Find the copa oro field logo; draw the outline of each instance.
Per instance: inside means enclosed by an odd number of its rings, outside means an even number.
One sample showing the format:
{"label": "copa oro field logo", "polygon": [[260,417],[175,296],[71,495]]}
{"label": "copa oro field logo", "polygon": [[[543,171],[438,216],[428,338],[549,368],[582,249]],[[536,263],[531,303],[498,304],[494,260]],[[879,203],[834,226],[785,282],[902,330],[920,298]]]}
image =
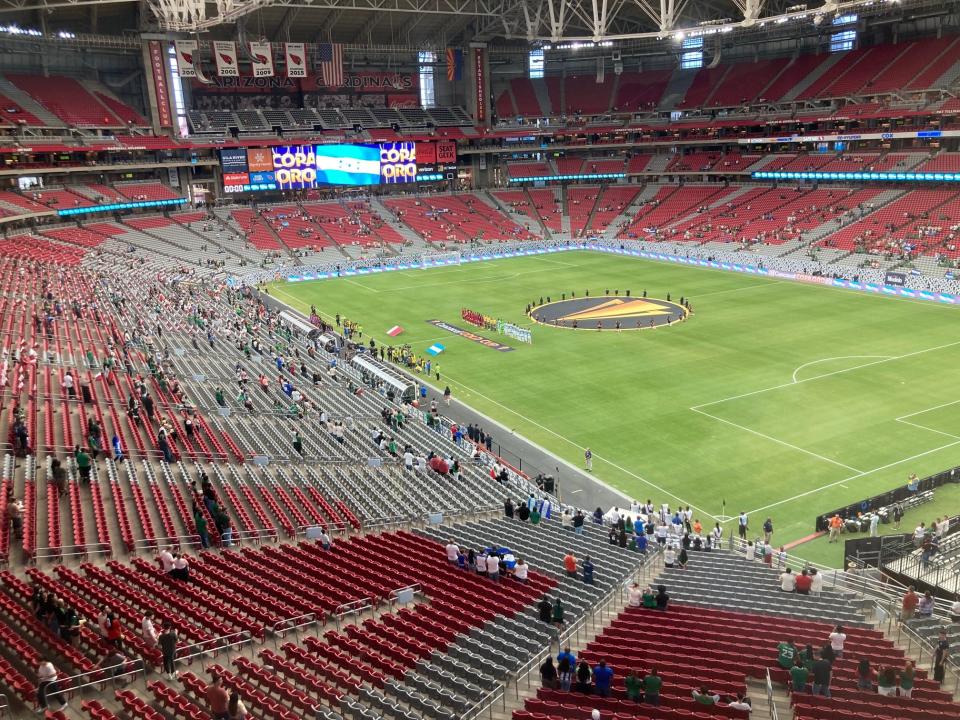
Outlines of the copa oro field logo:
{"label": "copa oro field logo", "polygon": [[600,296],[575,298],[546,303],[532,308],[529,314],[534,321],[541,324],[572,329],[595,330],[628,330],[654,328],[683,320],[687,317],[688,310],[679,304],[661,299]]}

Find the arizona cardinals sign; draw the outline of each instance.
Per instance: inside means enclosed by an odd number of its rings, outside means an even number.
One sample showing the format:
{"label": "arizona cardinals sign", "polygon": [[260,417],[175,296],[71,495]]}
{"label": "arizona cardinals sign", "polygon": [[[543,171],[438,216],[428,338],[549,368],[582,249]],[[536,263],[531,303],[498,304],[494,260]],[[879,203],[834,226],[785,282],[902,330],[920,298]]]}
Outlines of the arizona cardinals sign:
{"label": "arizona cardinals sign", "polygon": [[286,73],[288,77],[306,77],[306,51],[304,43],[285,43]]}
{"label": "arizona cardinals sign", "polygon": [[273,56],[271,43],[267,42],[250,42],[249,46],[252,66],[252,73],[254,77],[272,77],[274,73]]}
{"label": "arizona cardinals sign", "polygon": [[222,77],[239,77],[239,72],[237,57],[236,46],[234,42],[226,41],[214,41],[212,45],[217,69],[217,74]]}
{"label": "arizona cardinals sign", "polygon": [[196,77],[195,60],[197,57],[197,42],[193,40],[176,40],[175,44],[178,72],[179,76],[183,78],[191,78]]}

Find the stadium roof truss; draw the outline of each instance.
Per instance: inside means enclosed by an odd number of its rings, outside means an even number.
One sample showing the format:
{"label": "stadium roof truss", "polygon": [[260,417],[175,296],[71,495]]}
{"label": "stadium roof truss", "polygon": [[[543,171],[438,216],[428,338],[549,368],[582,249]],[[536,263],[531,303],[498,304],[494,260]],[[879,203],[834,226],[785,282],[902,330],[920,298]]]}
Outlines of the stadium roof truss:
{"label": "stadium roof truss", "polygon": [[141,9],[141,28],[180,33],[210,32],[221,36],[237,23],[262,30],[262,36],[275,40],[303,39],[308,41],[339,40],[349,46],[397,44],[433,47],[463,39],[549,44],[600,43],[715,35],[782,25],[795,21],[828,23],[833,16],[854,13],[862,17],[905,14],[919,8],[956,10],[956,0],[778,0],[213,0],[0,0],[0,14],[127,4]]}

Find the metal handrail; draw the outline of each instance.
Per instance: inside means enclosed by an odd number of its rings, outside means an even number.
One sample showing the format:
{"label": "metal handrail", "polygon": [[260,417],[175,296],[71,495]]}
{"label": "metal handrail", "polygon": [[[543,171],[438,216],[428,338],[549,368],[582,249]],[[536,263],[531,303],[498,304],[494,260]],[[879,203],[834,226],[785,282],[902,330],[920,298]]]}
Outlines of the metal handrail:
{"label": "metal handrail", "polygon": [[320,622],[325,620],[325,618],[318,618],[317,613],[305,613],[305,614],[284,619],[276,622],[270,628],[271,633],[274,638],[282,638],[284,633],[297,630],[303,627],[314,625],[319,626]]}
{"label": "metal handrail", "polygon": [[193,547],[201,545],[201,541],[199,535],[195,534],[189,534],[180,536],[154,537],[147,537],[140,539],[134,541],[134,550],[145,549],[178,548],[182,546]]}
{"label": "metal handrail", "polygon": [[772,681],[770,676],[769,667],[766,670],[766,684],[768,707],[771,720],[778,720],[778,714],[774,697]]}
{"label": "metal handrail", "polygon": [[89,555],[110,555],[112,551],[111,546],[105,543],[90,543],[81,545],[66,545],[35,548],[33,557],[35,561],[46,560],[52,560],[75,557],[83,557]]}
{"label": "metal handrail", "polygon": [[[907,639],[907,652],[911,651],[915,642],[920,650],[917,660],[918,665],[923,662],[923,652],[926,650],[932,663],[935,651],[934,643],[924,638],[918,633],[902,622],[898,625],[896,641],[900,641],[901,635],[905,635]],[[960,666],[948,657],[945,664],[946,669],[952,673],[954,677],[954,688],[953,693],[955,697],[960,691]]]}
{"label": "metal handrail", "polygon": [[[175,661],[187,660],[228,649],[240,645],[252,642],[252,634],[248,630],[244,630],[212,638],[188,645],[176,648]],[[240,639],[234,642],[228,642],[204,649],[197,652],[186,654],[181,654],[182,651],[188,650],[205,646],[239,636]]]}
{"label": "metal handrail", "polygon": [[[81,690],[87,687],[100,685],[111,680],[115,680],[119,678],[143,674],[146,678],[146,665],[141,657],[134,659],[127,659],[115,665],[104,667],[99,667],[61,679],[57,678],[56,682],[60,689],[46,694],[47,698],[63,695]],[[89,676],[102,676],[101,679],[74,684],[71,681]],[[111,675],[109,671],[119,668],[124,668],[131,664],[135,666],[128,671]]]}
{"label": "metal handrail", "polygon": [[363,597],[353,601],[339,605],[331,614],[336,620],[338,632],[341,626],[341,618],[354,614],[361,614],[367,609],[373,610],[373,599],[368,597]]}

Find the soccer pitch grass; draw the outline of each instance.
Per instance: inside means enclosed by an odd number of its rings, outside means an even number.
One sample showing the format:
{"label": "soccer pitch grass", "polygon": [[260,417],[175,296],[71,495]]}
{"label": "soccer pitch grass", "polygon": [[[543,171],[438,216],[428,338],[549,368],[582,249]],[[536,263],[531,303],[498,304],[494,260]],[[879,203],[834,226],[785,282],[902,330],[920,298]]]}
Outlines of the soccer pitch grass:
{"label": "soccer pitch grass", "polygon": [[[455,397],[581,468],[585,446],[593,449],[595,477],[633,497],[693,506],[706,526],[741,512],[751,513],[751,533],[758,533],[765,517],[772,516],[777,544],[809,536],[817,514],[905,483],[908,473],[925,475],[960,464],[960,311],[951,306],[585,251],[299,283],[273,283],[270,293],[305,314],[312,303],[329,318],[338,313],[364,326],[363,342],[410,345],[420,355],[433,341],[443,344],[440,391],[448,383]],[[524,312],[528,302],[588,290],[592,296],[615,290],[664,299],[690,298],[695,314],[685,322],[668,327],[618,332],[532,326],[533,345],[522,344],[488,331],[476,332],[516,348],[502,353],[429,325],[432,318],[473,330],[460,316],[462,306],[521,325],[531,325]],[[397,339],[384,332],[396,324],[406,331]]]}

